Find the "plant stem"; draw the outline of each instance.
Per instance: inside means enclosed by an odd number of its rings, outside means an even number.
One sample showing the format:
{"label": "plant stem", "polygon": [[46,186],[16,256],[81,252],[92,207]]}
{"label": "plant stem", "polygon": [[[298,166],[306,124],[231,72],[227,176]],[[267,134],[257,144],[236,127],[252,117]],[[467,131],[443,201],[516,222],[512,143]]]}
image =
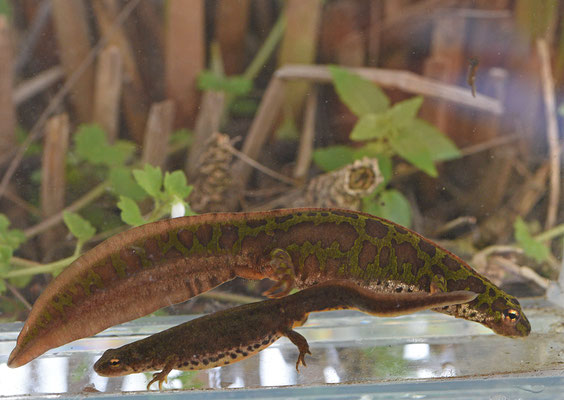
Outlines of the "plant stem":
{"label": "plant stem", "polygon": [[553,228],[535,236],[534,237],[535,240],[542,242],[550,240],[561,235],[564,235],[564,223]]}
{"label": "plant stem", "polygon": [[[62,268],[67,266],[79,256],[73,256],[62,259],[51,263],[35,265],[32,267],[10,271],[4,274],[1,278],[5,279],[23,276],[33,275],[43,273],[52,273]],[[18,259],[21,266],[23,259]],[[13,258],[11,263],[16,264],[15,260]],[[32,263],[25,259],[26,264]]]}
{"label": "plant stem", "polygon": [[275,24],[272,28],[268,36],[250,64],[244,72],[242,76],[247,79],[252,80],[257,76],[261,69],[262,69],[280,41],[286,28],[286,22],[284,13],[282,13]]}

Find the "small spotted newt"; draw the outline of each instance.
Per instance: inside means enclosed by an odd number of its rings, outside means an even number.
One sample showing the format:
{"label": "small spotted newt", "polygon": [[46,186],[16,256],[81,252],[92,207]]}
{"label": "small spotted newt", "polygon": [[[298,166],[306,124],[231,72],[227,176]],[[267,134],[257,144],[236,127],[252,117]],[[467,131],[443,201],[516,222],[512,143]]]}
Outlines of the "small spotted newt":
{"label": "small spotted newt", "polygon": [[307,340],[292,328],[305,324],[309,313],[339,309],[354,309],[378,316],[394,316],[408,314],[427,309],[466,303],[475,299],[478,294],[468,291],[421,293],[377,293],[347,281],[328,281],[286,297],[248,304],[212,314],[187,322],[116,349],[108,349],[95,364],[94,369],[99,375],[111,377],[150,371],[160,370],[147,385],[147,391],[153,383],[158,381],[160,390],[171,369],[198,370],[227,365],[247,358],[269,346],[281,337],[286,336],[298,347],[299,355],[296,364],[297,371],[300,363],[306,366],[305,355],[311,354]]}
{"label": "small spotted newt", "polygon": [[348,280],[376,292],[394,293],[468,290],[480,294],[473,302],[435,310],[456,317],[478,322],[505,336],[528,336],[530,325],[515,297],[504,292],[455,255],[411,230],[386,220],[368,214],[346,210],[301,208],[245,213],[218,213],[164,220],[144,225],[113,236],[82,255],[53,280],[36,301],[8,360],[8,367],[19,367],[50,349],[84,337],[93,335],[111,326],[138,318],[166,306],[184,301],[234,278],[261,279],[268,278],[277,282],[268,293],[271,297],[283,297],[294,287],[303,289],[328,280]]}

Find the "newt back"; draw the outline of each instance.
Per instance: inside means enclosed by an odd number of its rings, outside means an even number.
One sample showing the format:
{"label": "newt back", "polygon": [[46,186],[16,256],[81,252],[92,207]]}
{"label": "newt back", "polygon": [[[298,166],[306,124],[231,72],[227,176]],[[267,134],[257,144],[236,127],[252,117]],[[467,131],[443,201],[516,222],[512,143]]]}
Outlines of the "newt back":
{"label": "newt back", "polygon": [[510,336],[527,336],[531,328],[516,298],[505,293],[451,253],[416,233],[389,221],[363,213],[336,209],[312,209],[304,208],[245,213],[220,213],[164,220],[131,229],[110,238],[84,254],[58,275],[37,300],[17,340],[17,344],[8,361],[10,368],[23,365],[48,350],[80,338],[90,336],[110,326],[140,317],[168,305],[184,301],[238,276],[250,279],[269,278],[287,283],[285,294],[291,285],[302,288],[333,279],[347,279],[376,291],[388,292],[445,291],[469,290],[480,294],[472,303],[447,307],[438,311],[484,324],[499,334]]}

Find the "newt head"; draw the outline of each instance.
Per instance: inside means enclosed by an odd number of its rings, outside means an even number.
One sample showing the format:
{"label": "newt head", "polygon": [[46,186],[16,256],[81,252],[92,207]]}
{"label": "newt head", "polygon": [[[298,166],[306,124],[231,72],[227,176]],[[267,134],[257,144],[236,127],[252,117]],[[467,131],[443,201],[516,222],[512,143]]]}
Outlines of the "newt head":
{"label": "newt head", "polygon": [[102,376],[109,377],[120,376],[130,374],[136,372],[136,369],[132,366],[135,364],[131,359],[130,355],[128,355],[121,349],[109,349],[103,353],[102,357],[94,364],[94,368],[95,372]]}

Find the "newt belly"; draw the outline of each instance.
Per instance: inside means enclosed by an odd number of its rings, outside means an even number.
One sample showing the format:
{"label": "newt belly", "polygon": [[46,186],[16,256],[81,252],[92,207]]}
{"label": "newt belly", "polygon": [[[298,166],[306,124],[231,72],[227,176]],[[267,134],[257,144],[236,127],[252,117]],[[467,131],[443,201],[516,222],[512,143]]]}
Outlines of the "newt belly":
{"label": "newt belly", "polygon": [[378,316],[397,316],[437,307],[451,306],[471,301],[477,297],[476,293],[465,291],[426,293],[377,293],[347,281],[329,281],[286,297],[249,304],[218,312],[193,320],[116,349],[107,350],[95,364],[94,371],[103,376],[117,376],[159,370],[147,386],[148,391],[152,383],[159,381],[159,389],[172,369],[197,370],[227,365],[248,358],[269,346],[282,336],[286,336],[298,347],[299,355],[296,364],[296,370],[301,362],[305,366],[305,355],[310,353],[307,340],[292,329],[306,322],[309,313],[339,309],[354,309]]}
{"label": "newt belly", "polygon": [[499,334],[509,336],[527,336],[530,331],[530,325],[516,298],[502,291],[456,256],[416,233],[389,221],[363,213],[336,209],[311,209],[303,208],[244,213],[218,213],[164,220],[137,227],[109,238],[83,255],[57,276],[36,301],[7,363],[11,367],[21,366],[49,350],[77,339],[93,335],[108,327],[146,315],[163,307],[184,301],[238,276],[249,279],[271,278],[283,296],[293,287],[305,288],[327,280],[346,279],[377,292],[424,292],[469,290],[480,295],[468,304],[450,306],[436,311],[481,323]]}

